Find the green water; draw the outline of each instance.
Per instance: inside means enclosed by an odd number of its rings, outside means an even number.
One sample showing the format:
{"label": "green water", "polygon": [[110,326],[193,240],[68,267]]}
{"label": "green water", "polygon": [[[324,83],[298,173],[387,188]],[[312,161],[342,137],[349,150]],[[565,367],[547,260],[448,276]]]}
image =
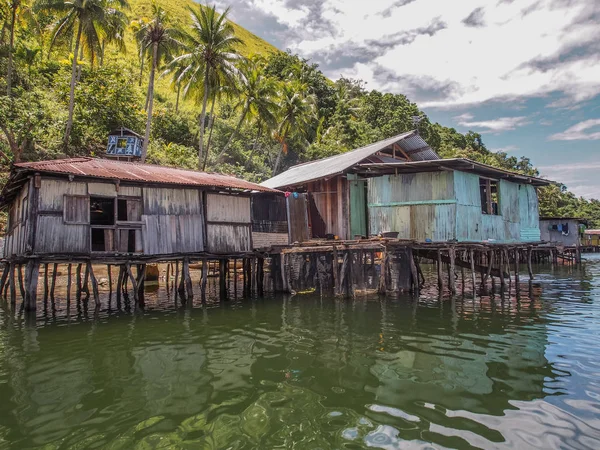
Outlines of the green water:
{"label": "green water", "polygon": [[540,274],[532,296],[524,283],[521,298],[460,297],[439,301],[432,291],[419,298],[350,300],[301,296],[232,301],[188,308],[177,307],[162,289],[147,295],[147,309],[139,311],[127,304],[108,307],[105,297],[100,312],[74,301],[67,305],[63,298],[38,310],[37,317],[28,318],[3,303],[0,312],[0,448],[222,449],[279,448],[311,449],[408,448],[600,448],[600,259],[593,259],[581,270],[558,269]]}

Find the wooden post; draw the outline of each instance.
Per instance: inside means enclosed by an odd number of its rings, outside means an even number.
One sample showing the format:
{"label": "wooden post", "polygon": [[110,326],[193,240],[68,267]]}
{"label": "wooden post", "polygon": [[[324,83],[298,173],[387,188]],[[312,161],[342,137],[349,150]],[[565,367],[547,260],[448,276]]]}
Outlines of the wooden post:
{"label": "wooden post", "polygon": [[82,286],[82,279],[81,274],[82,264],[77,264],[76,269],[76,298],[79,299],[81,298]]}
{"label": "wooden post", "polygon": [[32,311],[36,310],[37,304],[37,291],[39,272],[39,261],[32,259],[27,262],[25,275],[26,289],[26,294],[24,298],[25,310],[28,311]]}
{"label": "wooden post", "polygon": [[174,291],[177,291],[179,287],[178,281],[179,279],[179,262],[177,261],[175,261],[175,278],[173,288],[174,286]]}
{"label": "wooden post", "polygon": [[23,279],[23,269],[22,264],[18,264],[18,277],[19,287],[22,299],[25,299],[26,294]]}
{"label": "wooden post", "polygon": [[201,294],[202,300],[204,303],[206,296],[207,279],[208,277],[209,264],[208,260],[203,260],[202,265],[202,273],[201,290]]}
{"label": "wooden post", "polygon": [[89,271],[90,265],[86,263],[85,268],[83,282],[82,290],[86,295],[86,299],[89,299],[90,295],[89,286],[89,275],[90,277]]}
{"label": "wooden post", "polygon": [[167,290],[169,289],[170,275],[171,264],[169,263],[167,263],[165,281],[165,285]]}
{"label": "wooden post", "polygon": [[477,291],[476,278],[475,265],[475,261],[474,250],[470,248],[469,252],[470,256],[471,272],[473,288],[473,294],[475,298]]}
{"label": "wooden post", "polygon": [[420,289],[419,277],[413,254],[412,256],[411,254],[410,261],[411,274],[412,282],[412,290],[413,294],[418,295],[418,293]]}
{"label": "wooden post", "polygon": [[499,266],[500,272],[499,274],[500,278],[501,290],[504,290],[506,287],[506,283],[504,275],[504,252],[501,248],[499,251]]}
{"label": "wooden post", "polygon": [[490,278],[493,266],[494,256],[494,252],[493,250],[489,250],[487,256],[487,265],[488,263],[487,271],[484,278],[482,282],[482,287],[487,290],[487,279]]}
{"label": "wooden post", "polygon": [[89,276],[90,281],[92,285],[92,290],[95,303],[96,307],[100,307],[100,300],[97,280],[94,274],[92,265],[91,261],[88,261],[86,265],[86,272]]}
{"label": "wooden post", "polygon": [[337,296],[341,293],[341,289],[339,279],[340,279],[339,268],[339,263],[337,249],[336,245],[333,245],[332,250],[333,255],[332,260],[333,277],[334,287],[334,292]]}
{"label": "wooden post", "polygon": [[443,285],[442,264],[442,258],[441,251],[439,248],[437,251],[437,269],[438,283],[439,295],[443,294],[443,289],[444,285]]}
{"label": "wooden post", "polygon": [[262,257],[258,257],[257,260],[257,287],[259,297],[264,295],[264,258]]}
{"label": "wooden post", "polygon": [[340,280],[340,290],[338,295],[348,295],[348,291],[347,287],[348,281],[348,267],[349,251],[344,252],[343,260],[341,269]]}
{"label": "wooden post", "polygon": [[3,293],[8,279],[10,263],[4,263],[4,266],[1,280],[0,281],[0,293]]}
{"label": "wooden post", "polygon": [[109,263],[107,266],[107,270],[109,289],[109,296],[113,295],[112,294],[112,267]]}
{"label": "wooden post", "polygon": [[221,299],[226,299],[227,297],[226,274],[227,267],[226,266],[226,260],[224,259],[220,259],[219,262],[219,294]]}
{"label": "wooden post", "polygon": [[193,295],[193,286],[190,274],[190,270],[189,265],[190,264],[189,257],[185,257],[183,261],[183,271],[182,275],[185,280],[186,293],[188,301],[190,306],[192,305]]}
{"label": "wooden post", "polygon": [[125,270],[123,266],[124,265],[119,265],[119,270],[118,279],[116,287],[117,295],[117,306],[119,309],[121,300],[122,292],[123,281],[125,277]]}
{"label": "wooden post", "polygon": [[70,300],[70,294],[72,282],[71,272],[72,268],[72,264],[68,264],[67,269],[67,300]]}
{"label": "wooden post", "polygon": [[[463,296],[465,292],[465,272],[464,265],[462,264],[460,265],[461,275],[461,289]],[[464,259],[466,263],[467,257],[467,250],[463,250],[459,259],[460,259],[461,263],[462,263]]]}
{"label": "wooden post", "polygon": [[55,295],[56,277],[57,279],[58,264],[54,262],[52,274],[52,278],[50,292],[50,296],[53,300]]}
{"label": "wooden post", "polygon": [[48,279],[49,270],[48,263],[45,263],[44,266],[44,301],[48,299],[49,293],[49,277]]}
{"label": "wooden post", "polygon": [[10,263],[9,276],[10,299],[11,304],[15,306],[16,300],[16,296],[15,275],[16,266],[14,263]]}
{"label": "wooden post", "polygon": [[128,261],[125,266],[126,273],[130,280],[132,284],[134,295],[134,301],[137,305],[139,300],[138,296],[138,292],[136,280],[132,272],[131,267],[131,265]]}
{"label": "wooden post", "polygon": [[449,275],[449,282],[450,290],[452,294],[456,294],[457,290],[456,290],[455,267],[455,259],[456,253],[454,247],[450,247],[448,250],[449,258],[450,262],[448,270],[449,272],[448,277]]}
{"label": "wooden post", "polygon": [[515,264],[514,268],[515,272],[515,284],[516,292],[519,292],[520,286],[520,273],[519,275],[520,269],[520,253],[518,248],[516,248],[514,252],[515,254],[515,259],[514,264]]}
{"label": "wooden post", "polygon": [[527,252],[527,264],[529,275],[530,280],[533,280],[534,278],[533,270],[532,265],[532,254],[533,252],[532,247],[528,247]]}

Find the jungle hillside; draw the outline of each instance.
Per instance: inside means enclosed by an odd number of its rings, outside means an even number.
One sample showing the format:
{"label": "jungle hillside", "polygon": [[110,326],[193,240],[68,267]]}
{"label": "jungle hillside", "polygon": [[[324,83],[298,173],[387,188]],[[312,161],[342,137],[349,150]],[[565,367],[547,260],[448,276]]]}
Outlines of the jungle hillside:
{"label": "jungle hillside", "polygon": [[[185,0],[71,0],[4,0],[0,5],[0,174],[4,181],[13,162],[84,156],[103,156],[109,131],[123,126],[145,136],[143,159],[148,163],[218,172],[260,182],[298,163],[337,154],[416,128],[424,138],[442,157],[462,157],[534,176],[540,175],[529,159],[488,150],[481,135],[470,131],[465,134],[431,121],[419,107],[404,95],[367,90],[362,80],[340,78],[334,82],[325,77],[316,64],[290,52],[280,50],[229,20],[230,11]],[[540,215],[588,218],[591,227],[600,227],[600,201],[578,198],[563,187],[556,185],[540,189]]]}

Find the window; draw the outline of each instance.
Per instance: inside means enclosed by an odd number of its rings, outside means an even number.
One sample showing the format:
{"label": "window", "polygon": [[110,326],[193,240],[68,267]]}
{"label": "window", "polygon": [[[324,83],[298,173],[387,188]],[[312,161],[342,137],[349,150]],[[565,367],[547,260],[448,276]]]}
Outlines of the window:
{"label": "window", "polygon": [[112,198],[90,197],[90,225],[115,225],[115,212],[114,208],[115,200]]}
{"label": "window", "polygon": [[141,217],[142,209],[141,198],[130,198],[90,197],[90,204],[89,208],[91,231],[91,252],[106,252],[139,253],[143,251],[141,247]]}
{"label": "window", "polygon": [[64,195],[63,219],[66,224],[89,224],[89,214],[90,210],[88,197],[84,196],[80,196]]}
{"label": "window", "polygon": [[498,181],[484,178],[480,178],[480,191],[482,211],[483,214],[496,215],[500,215],[499,200],[499,188]]}

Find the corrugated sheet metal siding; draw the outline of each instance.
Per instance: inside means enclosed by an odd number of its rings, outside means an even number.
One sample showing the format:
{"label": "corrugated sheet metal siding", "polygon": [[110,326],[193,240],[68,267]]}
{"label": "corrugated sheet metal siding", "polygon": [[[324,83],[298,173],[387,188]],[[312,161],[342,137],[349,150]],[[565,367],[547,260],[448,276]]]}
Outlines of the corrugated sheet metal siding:
{"label": "corrugated sheet metal siding", "polygon": [[243,225],[211,225],[209,224],[207,228],[207,241],[208,251],[217,254],[224,254],[238,252],[247,252],[252,250],[250,227]]}
{"label": "corrugated sheet metal siding", "polygon": [[41,186],[39,190],[40,197],[38,207],[39,211],[63,211],[65,195],[87,195],[87,184],[82,182],[70,182],[66,180],[41,178]]}
{"label": "corrugated sheet metal siding", "polygon": [[207,194],[207,221],[245,223],[251,223],[250,198],[246,196],[233,196],[213,194]]}
{"label": "corrugated sheet metal siding", "polygon": [[69,225],[64,223],[62,214],[59,216],[38,216],[35,243],[35,252],[41,254],[63,254],[67,253],[80,254],[90,254],[90,229],[88,225]]}

